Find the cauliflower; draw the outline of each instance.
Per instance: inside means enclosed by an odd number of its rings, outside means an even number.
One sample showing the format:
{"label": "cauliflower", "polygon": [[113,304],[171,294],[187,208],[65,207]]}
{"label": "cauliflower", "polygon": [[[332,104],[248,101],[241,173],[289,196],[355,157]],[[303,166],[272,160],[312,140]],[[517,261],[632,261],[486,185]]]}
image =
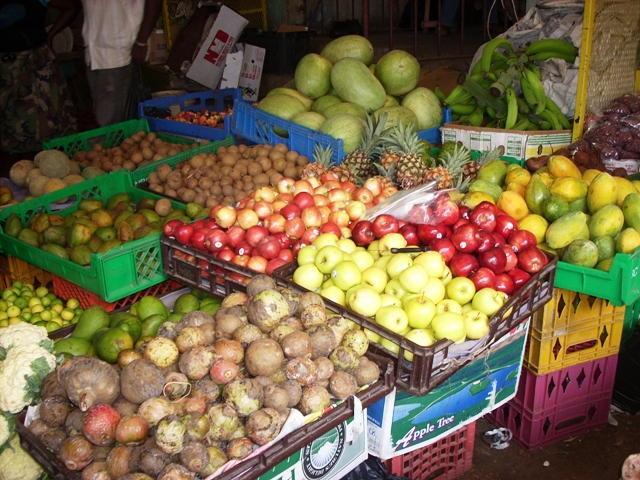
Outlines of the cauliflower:
{"label": "cauliflower", "polygon": [[2,412],[0,412],[0,453],[1,453],[15,432],[15,419],[13,415]]}
{"label": "cauliflower", "polygon": [[48,337],[47,330],[43,327],[39,327],[25,322],[22,322],[0,329],[0,355],[4,356],[8,350],[14,347],[30,345],[38,345],[50,351],[53,351],[53,342]]}
{"label": "cauliflower", "polygon": [[43,471],[37,462],[28,455],[21,447],[18,435],[15,435],[0,456],[0,480],[36,480],[40,478],[43,473]]}
{"label": "cauliflower", "polygon": [[18,413],[25,407],[36,401],[39,397],[41,384],[46,375],[55,369],[56,363],[56,357],[45,349],[36,345],[13,346],[7,352],[6,357],[0,364],[0,410],[12,413]]}

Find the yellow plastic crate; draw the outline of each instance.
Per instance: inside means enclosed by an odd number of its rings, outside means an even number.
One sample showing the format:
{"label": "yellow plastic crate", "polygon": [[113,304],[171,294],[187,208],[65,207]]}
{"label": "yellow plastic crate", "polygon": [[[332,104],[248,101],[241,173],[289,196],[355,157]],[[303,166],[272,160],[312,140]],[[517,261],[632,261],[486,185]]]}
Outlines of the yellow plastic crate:
{"label": "yellow plastic crate", "polygon": [[0,290],[3,290],[11,286],[13,282],[18,281],[31,284],[40,285],[46,285],[51,282],[52,278],[51,274],[18,258],[11,256],[0,256]]}
{"label": "yellow plastic crate", "polygon": [[565,290],[556,289],[552,300],[540,311],[534,314],[525,357],[525,364],[530,371],[540,375],[589,361],[615,354],[619,351],[622,336],[625,313],[625,307],[616,307],[604,300]]}

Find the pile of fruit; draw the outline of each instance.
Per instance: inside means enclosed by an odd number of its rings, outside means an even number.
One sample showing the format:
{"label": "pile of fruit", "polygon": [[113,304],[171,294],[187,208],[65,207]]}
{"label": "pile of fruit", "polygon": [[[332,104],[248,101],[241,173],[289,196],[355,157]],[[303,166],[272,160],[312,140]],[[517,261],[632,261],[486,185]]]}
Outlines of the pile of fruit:
{"label": "pile of fruit", "polygon": [[515,49],[509,40],[503,37],[497,37],[485,44],[481,56],[462,85],[457,85],[447,97],[439,93],[444,103],[452,110],[455,120],[468,125],[520,130],[556,130],[569,129],[571,125],[568,119],[555,102],[546,95],[541,79],[538,63],[551,59],[560,59],[573,64],[577,55],[577,50],[571,42],[560,39],[545,39],[533,41],[527,47],[520,50]]}
{"label": "pile of fruit", "polygon": [[9,187],[5,186],[0,186],[0,207],[15,203],[13,192]]}
{"label": "pile of fruit", "polygon": [[19,282],[14,282],[11,287],[3,290],[0,296],[0,327],[6,327],[21,322],[26,322],[45,328],[48,333],[76,323],[83,312],[78,301],[72,298],[65,302],[53,295],[44,285],[36,288],[32,285]]}
{"label": "pile of fruit", "polygon": [[552,155],[536,166],[537,170],[532,174],[525,168],[496,161],[479,169],[478,180],[471,183],[469,197],[475,194],[475,200],[483,198],[489,201],[496,201],[496,205],[517,220],[520,228],[532,232],[541,248],[558,254],[562,260],[569,263],[608,271],[616,253],[631,253],[640,246],[640,194],[635,183],[623,177],[615,177],[605,172],[593,169],[581,171],[569,158],[559,155]]}
{"label": "pile of fruit", "polygon": [[234,293],[225,298],[215,317],[200,311],[193,311],[149,341],[139,342],[136,349],[121,355],[120,369],[93,357],[74,357],[67,360],[43,381],[39,418],[30,424],[29,429],[72,471],[82,471],[83,478],[156,478],[160,480],[203,478],[214,473],[227,462],[246,458],[257,448],[274,440],[294,407],[305,415],[320,414],[333,403],[347,398],[379,378],[379,367],[367,358],[368,340],[363,331],[345,319],[326,310],[321,297],[313,293],[300,294],[287,288],[278,288],[269,277],[258,275],[247,286],[247,293]]}
{"label": "pile of fruit", "polygon": [[178,144],[162,140],[153,132],[138,132],[123,141],[120,145],[107,148],[99,143],[94,144],[90,151],[79,151],[72,158],[83,167],[93,167],[108,172],[124,169],[131,171],[148,164],[193,148],[198,144]]}
{"label": "pile of fruit", "polygon": [[71,335],[55,342],[55,353],[70,356],[96,356],[100,359],[109,363],[121,363],[131,355],[131,351],[138,342],[144,343],[157,335],[173,329],[175,325],[183,319],[184,315],[197,310],[211,315],[216,312],[220,304],[219,300],[196,291],[178,296],[171,312],[167,308],[162,301],[152,296],[144,296],[126,312],[116,312],[109,314],[99,307],[91,307],[82,312]]}
{"label": "pile of fruit", "polygon": [[328,43],[319,54],[312,53],[304,56],[299,62],[295,71],[295,88],[277,88],[272,90],[257,104],[258,108],[277,116],[312,129],[321,131],[343,141],[346,154],[354,151],[360,143],[363,131],[363,121],[370,115],[377,117],[384,113],[388,115],[390,124],[394,126],[399,123],[412,124],[420,130],[438,127],[442,120],[442,109],[438,98],[427,88],[417,87],[420,76],[420,65],[416,58],[406,51],[392,50],[384,55],[374,64],[374,48],[367,38],[356,35],[348,35],[336,39]]}
{"label": "pile of fruit", "polygon": [[97,199],[85,199],[80,201],[77,210],[65,217],[56,214],[38,213],[31,218],[28,223],[23,225],[19,217],[15,214],[8,217],[3,227],[5,233],[35,247],[40,248],[63,259],[68,259],[81,265],[89,265],[92,253],[105,253],[129,241],[141,238],[155,232],[161,232],[164,224],[176,219],[187,221],[201,214],[201,207],[191,203],[185,211],[175,209],[169,200],[143,198],[136,203],[127,193],[121,193],[112,196],[104,202]]}
{"label": "pile of fruit", "polygon": [[197,125],[215,128],[220,128],[223,124],[225,118],[233,113],[231,109],[228,109],[223,112],[217,112],[205,110],[201,111],[182,111],[174,115],[168,116],[167,119],[182,122],[195,124]]}
{"label": "pile of fruit", "polygon": [[193,202],[203,206],[212,207],[220,204],[234,205],[258,188],[266,186],[276,186],[283,177],[298,179],[308,163],[308,159],[294,151],[289,151],[285,145],[279,144],[274,146],[266,145],[247,146],[243,145],[235,145],[227,147],[220,147],[216,154],[210,153],[199,154],[173,168],[168,165],[160,165],[148,177],[148,188],[152,191],[185,202]]}

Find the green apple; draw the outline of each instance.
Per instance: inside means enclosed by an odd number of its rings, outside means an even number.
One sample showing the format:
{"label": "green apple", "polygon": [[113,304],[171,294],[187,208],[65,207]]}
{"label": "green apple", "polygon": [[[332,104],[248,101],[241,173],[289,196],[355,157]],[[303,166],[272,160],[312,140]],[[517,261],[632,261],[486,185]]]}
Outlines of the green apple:
{"label": "green apple", "polygon": [[381,338],[379,342],[376,342],[383,348],[395,355],[399,354],[400,349],[398,344],[392,341],[385,338]]}
{"label": "green apple", "polygon": [[463,277],[456,277],[449,282],[446,286],[446,291],[447,297],[457,302],[461,305],[471,302],[476,292],[475,284],[469,278]]}
{"label": "green apple", "polygon": [[407,293],[402,297],[401,301],[403,308],[404,308],[406,304],[413,300],[417,298],[426,298],[420,293]]}
{"label": "green apple", "polygon": [[403,296],[407,294],[406,290],[405,290],[397,279],[392,279],[388,281],[386,286],[384,290],[385,293],[393,296],[401,300]]}
{"label": "green apple", "polygon": [[480,339],[489,334],[490,329],[489,324],[489,317],[485,314],[476,310],[472,310],[462,314],[465,326],[466,337],[473,340]]}
{"label": "green apple", "polygon": [[353,240],[345,238],[341,238],[337,243],[338,248],[343,252],[347,254],[349,254],[355,251],[357,246]]}
{"label": "green apple", "polygon": [[386,268],[388,275],[392,278],[396,278],[405,270],[412,266],[413,262],[410,255],[406,253],[401,253],[397,254],[394,254],[387,264]]}
{"label": "green apple", "polygon": [[316,255],[314,263],[320,272],[327,274],[331,272],[344,258],[344,254],[337,246],[329,245],[319,249]]}
{"label": "green apple", "polygon": [[461,305],[454,300],[448,299],[444,299],[436,304],[436,314],[445,313],[455,313],[462,314],[462,309]]}
{"label": "green apple", "polygon": [[361,283],[359,284],[354,286],[348,289],[345,293],[345,300],[347,305],[349,305],[351,296],[359,287],[365,285]]}
{"label": "green apple", "polygon": [[411,327],[409,326],[407,326],[401,333],[400,331],[400,335],[405,336],[411,331]]}
{"label": "green apple", "polygon": [[381,307],[392,306],[401,307],[402,305],[400,299],[394,296],[387,293],[383,293],[380,295],[381,299]]}
{"label": "green apple", "polygon": [[317,248],[312,245],[308,245],[301,248],[298,253],[297,257],[297,261],[298,265],[310,264],[314,263],[317,252]]}
{"label": "green apple", "polygon": [[[405,338],[420,346],[427,347],[433,345],[436,341],[436,340],[432,331],[428,329],[421,328],[413,329],[405,335]],[[406,360],[411,361],[413,360],[413,355],[411,352],[405,351],[404,356]]]}
{"label": "green apple", "polygon": [[380,256],[374,261],[374,266],[381,268],[386,270],[387,265],[390,260],[391,260],[392,256],[393,255],[384,254],[386,255]]}
{"label": "green apple", "polygon": [[312,243],[318,250],[326,246],[336,246],[339,240],[338,236],[333,233],[323,233],[318,236]]}
{"label": "green apple", "polygon": [[324,279],[323,275],[314,264],[306,264],[298,267],[295,271],[293,277],[293,281],[297,284],[312,291],[317,291],[321,286]]}
{"label": "green apple", "polygon": [[502,292],[500,292],[491,288],[483,288],[477,292],[473,298],[472,303],[473,308],[485,314],[490,317],[498,311],[505,303],[507,296]]}
{"label": "green apple", "polygon": [[418,293],[425,287],[429,279],[429,276],[424,268],[420,265],[413,265],[402,271],[398,277],[398,279],[405,290],[410,293]]}
{"label": "green apple", "polygon": [[379,246],[380,254],[382,255],[391,253],[391,248],[404,248],[407,246],[407,242],[405,238],[399,233],[390,233],[383,236],[379,241]]}
{"label": "green apple", "polygon": [[349,295],[348,305],[354,312],[367,317],[374,317],[380,308],[381,302],[379,292],[368,286],[362,285]]}
{"label": "green apple", "polygon": [[423,266],[429,276],[434,277],[441,278],[444,273],[446,266],[445,262],[441,254],[436,251],[426,251],[428,252],[420,253],[414,260],[414,264]]}
{"label": "green apple", "polygon": [[446,266],[443,274],[441,278],[442,281],[445,286],[452,280],[453,276],[451,270],[447,267]]}
{"label": "green apple", "polygon": [[346,306],[345,293],[341,289],[334,285],[324,288],[318,293],[322,296],[342,306]]}
{"label": "green apple", "polygon": [[404,310],[399,307],[389,306],[380,308],[375,315],[376,323],[396,333],[402,333],[408,326],[408,317]]}
{"label": "green apple", "polygon": [[377,292],[382,293],[386,286],[388,281],[388,277],[386,271],[381,268],[372,266],[362,271],[362,282],[374,288]]}
{"label": "green apple", "polygon": [[465,324],[462,315],[458,313],[447,312],[438,314],[433,319],[431,325],[433,331],[436,339],[448,339],[457,343],[462,343],[465,339],[466,335]]}
{"label": "green apple", "polygon": [[327,288],[334,285],[333,281],[329,278],[328,280],[324,281],[321,287],[323,289]]}
{"label": "green apple", "polygon": [[430,299],[433,303],[437,304],[445,298],[445,285],[440,279],[431,277],[427,282],[427,283],[421,291],[420,293]]}
{"label": "green apple", "polygon": [[429,326],[436,313],[436,305],[429,299],[423,296],[414,298],[405,303],[403,301],[403,306],[408,318],[409,326],[415,329],[423,329]]}
{"label": "green apple", "polygon": [[331,278],[336,286],[346,292],[350,288],[361,283],[361,272],[355,263],[347,260],[338,263],[331,273]]}
{"label": "green apple", "polygon": [[379,240],[375,240],[371,242],[367,248],[367,252],[368,250],[372,255],[375,261],[376,260],[380,257],[379,246]]}
{"label": "green apple", "polygon": [[381,339],[380,335],[368,329],[364,329],[364,332],[370,342],[378,343]]}
{"label": "green apple", "polygon": [[462,306],[462,312],[463,314],[469,311],[472,311],[473,309],[473,307],[471,303],[468,303]]}
{"label": "green apple", "polygon": [[349,255],[351,260],[355,263],[361,271],[365,270],[374,265],[374,258],[370,253],[363,249],[359,251],[355,251]]}

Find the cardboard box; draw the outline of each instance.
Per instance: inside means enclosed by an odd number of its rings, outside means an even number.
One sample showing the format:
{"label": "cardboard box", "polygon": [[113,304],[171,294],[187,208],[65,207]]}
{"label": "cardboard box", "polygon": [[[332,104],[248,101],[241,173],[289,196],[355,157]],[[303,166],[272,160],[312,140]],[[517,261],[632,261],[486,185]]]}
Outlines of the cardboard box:
{"label": "cardboard box", "polygon": [[501,145],[505,147],[505,156],[518,160],[525,160],[530,157],[551,154],[555,151],[570,144],[572,132],[568,130],[540,131],[523,131],[478,127],[448,123],[441,128],[443,143],[447,141],[458,141],[471,150],[488,151],[496,148]]}
{"label": "cardboard box", "polygon": [[455,430],[474,421],[515,397],[521,371],[529,320],[505,336],[483,355],[456,373],[441,385],[424,396],[418,397],[394,390],[391,394],[370,406],[367,411],[368,423],[369,453],[385,460],[429,445],[450,434]]}
{"label": "cardboard box", "polygon": [[251,45],[245,44],[238,44],[236,52],[227,55],[226,63],[221,82],[220,88],[241,88],[244,99],[251,102],[257,101],[260,87],[265,56],[265,49]]}
{"label": "cardboard box", "polygon": [[366,428],[366,409],[356,408],[357,415],[313,440],[313,442],[281,462],[272,469],[259,477],[259,480],[336,480],[344,476],[368,458],[368,442]]}
{"label": "cardboard box", "polygon": [[227,56],[232,50],[249,21],[227,7],[222,6],[213,25],[201,46],[186,74],[187,77],[212,89],[217,88],[222,76]]}

